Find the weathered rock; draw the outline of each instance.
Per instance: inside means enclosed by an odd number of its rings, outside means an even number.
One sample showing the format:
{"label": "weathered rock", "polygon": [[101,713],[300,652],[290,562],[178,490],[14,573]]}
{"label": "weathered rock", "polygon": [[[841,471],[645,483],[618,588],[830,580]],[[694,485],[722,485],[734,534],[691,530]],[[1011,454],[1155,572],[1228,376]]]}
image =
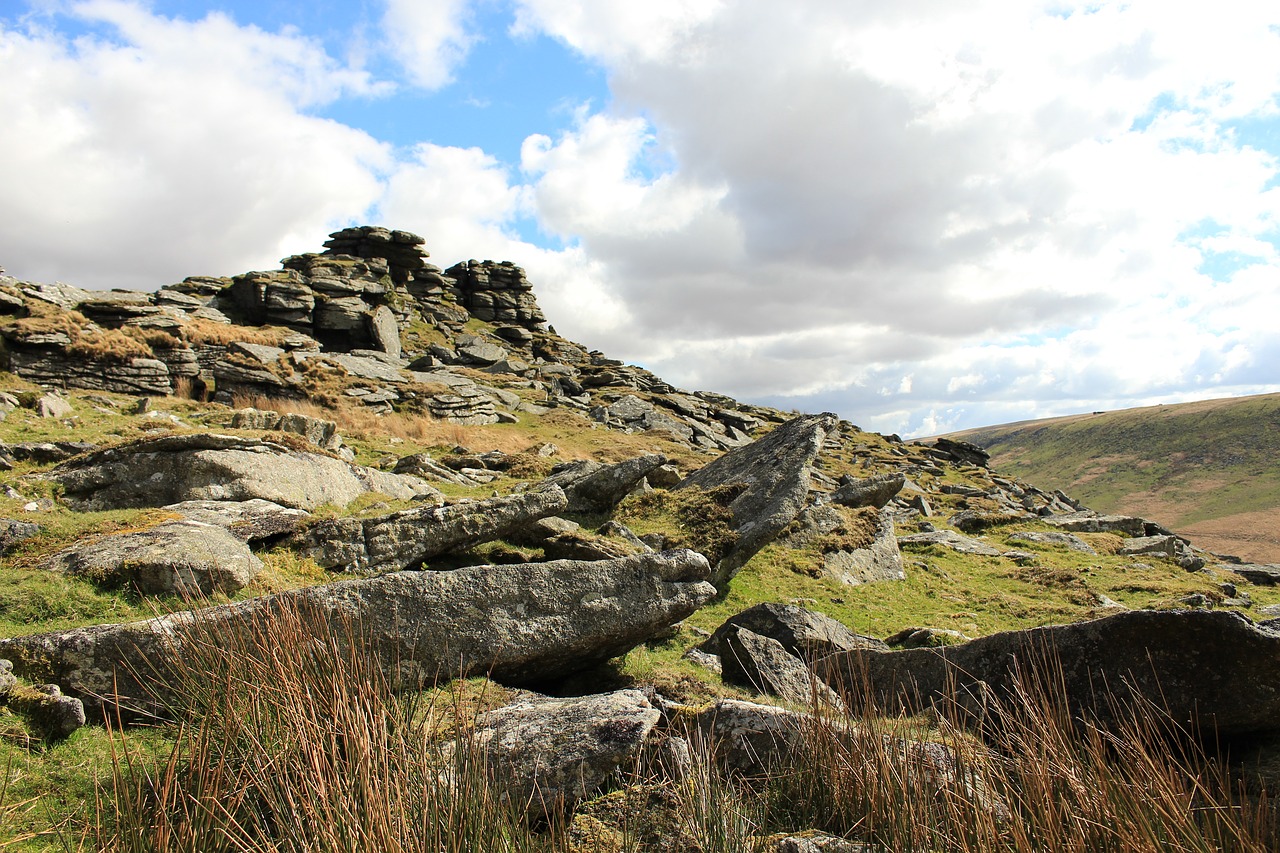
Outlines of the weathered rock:
{"label": "weathered rock", "polygon": [[189,500],[246,500],[259,497],[288,507],[314,509],[327,503],[342,507],[363,493],[378,492],[393,498],[407,499],[437,496],[438,492],[418,478],[385,473],[319,454],[295,451],[273,441],[207,433],[146,438],[87,454],[58,466],[47,476],[63,485],[66,504],[80,511],[164,505]]}
{"label": "weathered rock", "polygon": [[986,467],[991,455],[984,449],[972,443],[944,438],[938,438],[933,445],[934,449],[948,455],[957,462],[970,464],[981,467]]}
{"label": "weathered rock", "polygon": [[5,659],[0,659],[0,704],[4,703],[10,691],[17,683],[17,679],[12,673],[13,667],[11,662]]}
{"label": "weathered rock", "polygon": [[335,518],[321,521],[297,536],[293,545],[326,569],[367,573],[378,573],[418,567],[429,558],[505,536],[525,528],[538,519],[557,514],[566,507],[566,498],[561,490],[555,488],[505,497],[405,510],[371,518]]}
{"label": "weathered rock", "polygon": [[34,687],[12,686],[4,697],[5,703],[11,709],[27,719],[34,730],[46,741],[55,741],[64,739],[84,725],[87,719],[84,705],[79,699],[63,695],[57,684],[45,684]]}
{"label": "weathered rock", "polygon": [[1175,562],[1189,571],[1197,571],[1205,565],[1205,561],[1194,553],[1185,541],[1174,535],[1153,535],[1126,539],[1116,553],[1126,556],[1148,555],[1161,557]]}
{"label": "weathered rock", "polygon": [[866,648],[887,650],[887,646],[877,639],[858,635],[840,622],[826,615],[794,605],[775,603],[761,603],[728,618],[700,648],[707,652],[720,654],[720,639],[730,631],[741,627],[768,638],[778,641],[788,653],[808,662],[838,653]]}
{"label": "weathered rock", "polygon": [[1080,538],[1068,533],[1053,531],[1030,531],[1013,533],[1009,536],[1009,540],[1028,542],[1045,546],[1063,548],[1080,553],[1096,554],[1095,550],[1090,545]]}
{"label": "weathered rock", "polygon": [[826,708],[840,712],[844,712],[844,703],[829,687],[813,674],[800,659],[787,651],[779,641],[760,635],[739,626],[734,626],[721,635],[719,644],[722,676],[725,682],[775,696],[787,702],[800,706]]}
{"label": "weathered rock", "polygon": [[810,480],[809,467],[821,449],[828,433],[836,428],[838,420],[834,414],[800,416],[779,426],[767,436],[739,449],[727,453],[685,478],[677,488],[697,487],[707,490],[723,485],[741,484],[746,487],[730,505],[737,537],[735,543],[713,570],[713,581],[723,587],[753,555],[772,540],[793,520],[803,507],[808,494]]}
{"label": "weathered rock", "polygon": [[823,569],[826,574],[841,583],[854,586],[872,582],[906,580],[905,570],[894,527],[892,515],[882,509],[879,513],[875,537],[868,547],[856,549],[840,549],[823,554]]}
{"label": "weathered rock", "polygon": [[610,511],[652,471],[665,463],[667,459],[660,454],[650,454],[610,465],[586,460],[567,463],[556,467],[551,474],[538,485],[538,489],[562,488],[568,499],[568,512],[572,514],[587,514]]}
{"label": "weathered rock", "polygon": [[88,442],[62,441],[53,442],[21,442],[5,446],[5,450],[15,461],[30,461],[40,464],[47,464],[61,462],[80,454],[94,450],[99,446]]}
{"label": "weathered rock", "polygon": [[886,638],[884,643],[888,646],[895,646],[908,649],[919,648],[934,648],[953,645],[969,641],[971,638],[956,630],[925,627],[908,627]]}
{"label": "weathered rock", "polygon": [[858,480],[842,485],[831,497],[832,502],[855,508],[870,506],[882,508],[901,491],[906,481],[905,475],[899,472]]}
{"label": "weathered rock", "polygon": [[947,522],[964,533],[976,534],[991,528],[1037,518],[1035,515],[1021,510],[996,512],[967,509],[952,516]]}
{"label": "weathered rock", "polygon": [[249,583],[262,568],[262,563],[249,549],[244,541],[232,535],[227,528],[188,520],[166,522],[146,530],[104,536],[79,542],[52,555],[42,566],[49,570],[83,578],[108,586],[130,586],[145,594],[172,594],[184,597],[200,597],[216,592],[235,592]]}
{"label": "weathered rock", "polygon": [[1047,524],[1061,530],[1072,532],[1111,532],[1133,537],[1145,536],[1147,523],[1141,518],[1115,515],[1099,515],[1089,512],[1078,512],[1065,515],[1048,516],[1041,519]]}
{"label": "weathered rock", "polygon": [[1280,565],[1272,564],[1261,565],[1257,564],[1240,564],[1227,566],[1229,569],[1239,575],[1251,584],[1269,586],[1280,584]]}
{"label": "weathered rock", "polygon": [[639,690],[622,690],[611,693],[564,699],[523,700],[478,716],[467,748],[480,750],[493,772],[502,793],[517,805],[548,814],[566,805],[571,806],[609,787],[621,772],[634,765],[649,734],[662,716]]}
{"label": "weathered rock", "polygon": [[1046,680],[1041,686],[1061,695],[1074,716],[1082,716],[1108,727],[1128,713],[1149,713],[1148,707],[1166,709],[1173,721],[1190,729],[1227,735],[1280,729],[1280,633],[1259,627],[1234,611],[1130,611],[1092,621],[995,634],[951,647],[884,652],[862,651],[832,656],[816,666],[828,683],[858,685],[860,689],[844,692],[845,701],[858,708],[874,700],[880,709],[893,713],[899,708],[919,709],[933,704],[956,702],[977,715],[991,698],[1008,699],[1016,688],[1016,671]]}
{"label": "weathered rock", "polygon": [[301,435],[313,444],[323,449],[334,451],[342,446],[342,440],[337,431],[337,425],[333,421],[297,413],[289,413],[282,415],[276,411],[247,408],[236,411],[232,416],[231,427],[235,429],[260,430],[274,430]]}
{"label": "weathered rock", "polygon": [[600,560],[629,556],[649,550],[642,542],[639,548],[629,542],[576,532],[559,534],[543,539],[540,544],[548,559]]}
{"label": "weathered rock", "polygon": [[107,625],[0,640],[0,654],[12,661],[18,673],[33,680],[58,681],[66,691],[96,705],[117,703],[129,711],[155,711],[181,700],[172,691],[173,660],[254,643],[253,634],[286,612],[299,613],[301,625],[344,643],[356,637],[362,650],[376,657],[397,686],[413,688],[445,679],[482,673],[510,684],[533,684],[560,678],[621,654],[684,618],[714,596],[706,559],[688,550],[589,563],[571,561],[463,568],[447,572],[403,572],[292,590],[268,597],[127,624]]}
{"label": "weathered rock", "polygon": [[13,546],[39,533],[41,529],[37,524],[6,518],[0,518],[0,554],[6,553]]}
{"label": "weathered rock", "polygon": [[280,537],[297,531],[310,517],[310,513],[303,510],[285,507],[263,499],[252,499],[241,501],[216,501],[194,500],[167,505],[164,509],[179,514],[192,521],[224,527],[236,538],[246,543],[255,543]]}
{"label": "weathered rock", "polygon": [[967,537],[955,532],[946,530],[936,530],[922,533],[904,535],[897,538],[898,544],[902,546],[919,546],[938,545],[961,553],[985,556],[1001,556],[1001,550],[978,540]]}

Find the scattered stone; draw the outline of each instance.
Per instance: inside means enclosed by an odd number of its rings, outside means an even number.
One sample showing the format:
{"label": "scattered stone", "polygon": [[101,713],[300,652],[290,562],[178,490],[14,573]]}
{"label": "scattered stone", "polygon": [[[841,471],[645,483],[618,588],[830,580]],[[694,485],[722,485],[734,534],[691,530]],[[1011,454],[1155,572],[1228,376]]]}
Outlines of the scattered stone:
{"label": "scattered stone", "polygon": [[1149,555],[1163,557],[1176,563],[1189,571],[1197,571],[1205,565],[1205,561],[1194,553],[1186,542],[1173,535],[1153,535],[1126,539],[1117,553],[1126,556]]}
{"label": "scattered stone", "polygon": [[841,486],[831,497],[832,502],[855,508],[870,506],[882,508],[901,491],[906,481],[905,474],[899,472],[849,482]]}
{"label": "scattered stone", "polygon": [[38,524],[7,518],[0,518],[0,554],[7,553],[11,548],[19,543],[36,535],[42,530]]}
{"label": "scattered stone", "polygon": [[42,418],[60,418],[72,415],[75,411],[69,401],[60,396],[52,394],[45,394],[36,399],[32,407],[36,414]]}
{"label": "scattered stone", "polygon": [[45,684],[34,687],[25,687],[15,684],[9,688],[3,699],[9,708],[27,719],[34,730],[46,741],[56,741],[64,739],[86,724],[85,706],[80,699],[64,696],[57,684]]}
{"label": "scattered stone", "polygon": [[1009,535],[1009,539],[1013,541],[1028,542],[1044,546],[1064,548],[1071,551],[1093,555],[1097,552],[1082,539],[1068,533],[1053,531],[1031,531],[1027,532],[1017,532]]}
{"label": "scattered stone", "polygon": [[1142,518],[1114,515],[1098,515],[1087,511],[1063,515],[1043,517],[1042,521],[1058,529],[1073,532],[1110,532],[1132,537],[1143,537],[1146,532],[1146,523]]}
{"label": "scattered stone", "polygon": [[978,540],[970,538],[949,530],[934,530],[934,531],[911,534],[897,537],[897,541],[900,546],[922,546],[937,545],[962,553],[983,556],[1000,556],[1002,551]]}
{"label": "scattered stone", "polygon": [[877,639],[859,635],[829,616],[794,605],[762,602],[729,618],[699,647],[705,652],[719,655],[721,639],[732,630],[744,627],[756,634],[778,641],[788,653],[806,661],[812,661],[838,653],[867,648],[887,650],[888,646]]}

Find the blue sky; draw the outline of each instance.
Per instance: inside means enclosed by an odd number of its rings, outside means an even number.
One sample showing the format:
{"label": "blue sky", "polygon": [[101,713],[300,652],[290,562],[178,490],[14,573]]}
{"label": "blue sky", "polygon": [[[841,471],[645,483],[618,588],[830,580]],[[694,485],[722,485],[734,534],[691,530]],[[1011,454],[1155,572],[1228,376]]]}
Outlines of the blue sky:
{"label": "blue sky", "polygon": [[867,428],[910,435],[1075,412],[1280,390],[1280,6],[1243,2],[952,0],[870,3],[853,0],[592,0],[390,0],[208,3],[189,0],[0,0],[0,264],[13,276],[147,290],[188,276],[273,268],[285,254],[316,249],[333,228],[369,221],[420,232],[440,266],[471,257],[513,260],[526,267],[549,319],[563,335],[652,369],[676,384],[802,410],[831,409]]}

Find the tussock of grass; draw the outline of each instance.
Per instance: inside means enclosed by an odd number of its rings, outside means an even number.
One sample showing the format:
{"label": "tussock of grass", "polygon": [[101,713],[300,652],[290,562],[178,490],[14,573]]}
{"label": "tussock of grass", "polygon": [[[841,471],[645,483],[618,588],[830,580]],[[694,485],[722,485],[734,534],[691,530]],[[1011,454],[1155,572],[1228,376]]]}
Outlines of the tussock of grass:
{"label": "tussock of grass", "polygon": [[736,483],[707,490],[691,487],[674,491],[656,490],[629,497],[619,505],[615,516],[639,534],[660,533],[665,537],[665,548],[690,548],[704,555],[713,566],[729,552],[736,540],[732,512],[728,507],[745,487]]}

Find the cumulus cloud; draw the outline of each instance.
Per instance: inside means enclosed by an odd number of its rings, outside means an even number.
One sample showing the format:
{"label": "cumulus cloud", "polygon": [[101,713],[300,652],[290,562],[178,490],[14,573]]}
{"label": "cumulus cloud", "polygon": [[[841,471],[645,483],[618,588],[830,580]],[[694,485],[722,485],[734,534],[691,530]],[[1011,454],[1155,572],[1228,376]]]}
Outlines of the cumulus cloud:
{"label": "cumulus cloud", "polygon": [[[606,66],[615,100],[556,139],[541,137],[525,144],[536,212],[559,233],[573,235],[629,309],[627,326],[611,333],[624,355],[660,368],[672,381],[815,408],[820,405],[890,428],[908,431],[973,417],[978,404],[1033,411],[1055,401],[1092,408],[1092,401],[1280,384],[1273,367],[1261,362],[1259,322],[1273,298],[1250,283],[1265,272],[1274,283],[1280,216],[1276,153],[1242,142],[1233,123],[1245,118],[1275,119],[1280,91],[1280,12],[1242,1],[1215,8],[1161,2],[1021,4],[994,0],[884,4],[812,1],[781,6],[761,0],[661,4],[643,19],[623,0],[572,11],[556,0],[522,0],[520,26],[545,32]],[[1248,262],[1232,279],[1204,273],[1205,259],[1225,253]]]}
{"label": "cumulus cloud", "polygon": [[163,18],[134,3],[96,0],[71,6],[72,14],[99,33],[70,40],[49,30],[15,28],[0,22],[0,177],[5,228],[0,230],[0,256],[10,273],[36,279],[147,289],[197,273],[229,273],[276,264],[282,254],[313,246],[316,235],[370,207],[382,192],[378,174],[392,163],[389,148],[360,130],[309,115],[307,109],[347,94],[376,95],[380,86],[363,72],[335,62],[319,45],[296,33],[267,33],[213,13],[198,21]]}
{"label": "cumulus cloud", "polygon": [[386,41],[410,81],[416,85],[431,90],[438,89],[452,82],[457,68],[465,59],[477,36],[467,25],[470,11],[468,0],[387,0],[382,23]]}

